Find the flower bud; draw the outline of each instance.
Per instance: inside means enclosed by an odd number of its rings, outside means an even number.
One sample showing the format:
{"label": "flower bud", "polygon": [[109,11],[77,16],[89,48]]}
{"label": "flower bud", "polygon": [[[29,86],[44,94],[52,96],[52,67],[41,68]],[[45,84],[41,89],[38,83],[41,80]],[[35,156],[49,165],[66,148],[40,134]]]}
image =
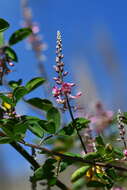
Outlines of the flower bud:
{"label": "flower bud", "polygon": [[127,150],[126,148],[123,152],[124,156],[126,156],[127,158]]}

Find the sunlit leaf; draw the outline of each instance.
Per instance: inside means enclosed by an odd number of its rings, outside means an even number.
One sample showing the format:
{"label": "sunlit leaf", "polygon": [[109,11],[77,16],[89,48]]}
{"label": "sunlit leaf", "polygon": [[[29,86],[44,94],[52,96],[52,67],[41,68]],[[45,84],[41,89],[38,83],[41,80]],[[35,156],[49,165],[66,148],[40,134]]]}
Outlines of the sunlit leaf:
{"label": "sunlit leaf", "polygon": [[33,91],[35,89],[41,85],[45,82],[45,79],[40,77],[36,77],[34,78],[28,82],[27,83],[25,86],[25,87],[28,91],[29,92]]}
{"label": "sunlit leaf", "polygon": [[78,169],[73,173],[71,177],[71,181],[74,182],[81,178],[81,177],[85,176],[86,172],[88,171],[91,166],[85,166],[83,167],[82,167]]}
{"label": "sunlit leaf", "polygon": [[21,41],[27,37],[31,34],[32,34],[32,30],[29,28],[22,28],[14,32],[11,36],[9,40],[9,45],[13,45]]}

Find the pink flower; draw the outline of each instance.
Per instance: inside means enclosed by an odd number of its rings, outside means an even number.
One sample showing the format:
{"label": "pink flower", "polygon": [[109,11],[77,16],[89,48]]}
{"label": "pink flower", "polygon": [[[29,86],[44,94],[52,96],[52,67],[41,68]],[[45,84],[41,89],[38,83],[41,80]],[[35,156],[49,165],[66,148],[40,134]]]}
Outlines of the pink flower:
{"label": "pink flower", "polygon": [[38,25],[36,24],[35,23],[32,27],[32,30],[34,34],[38,33],[40,30]]}
{"label": "pink flower", "polygon": [[52,90],[52,93],[54,97],[58,97],[61,93],[61,90],[56,86],[54,86]]}
{"label": "pink flower", "polygon": [[125,157],[126,156],[127,158],[127,149],[126,148],[123,152]]}
{"label": "pink flower", "polygon": [[70,94],[69,97],[73,99],[75,99],[79,98],[82,94],[82,92],[79,92],[74,96]]}
{"label": "pink flower", "polygon": [[56,102],[59,104],[64,104],[66,100],[61,98],[59,95],[56,99]]}
{"label": "pink flower", "polygon": [[11,66],[14,66],[14,63],[11,62],[7,63]]}
{"label": "pink flower", "polygon": [[66,94],[70,94],[71,92],[71,88],[76,85],[73,83],[63,83],[62,86],[61,91]]}

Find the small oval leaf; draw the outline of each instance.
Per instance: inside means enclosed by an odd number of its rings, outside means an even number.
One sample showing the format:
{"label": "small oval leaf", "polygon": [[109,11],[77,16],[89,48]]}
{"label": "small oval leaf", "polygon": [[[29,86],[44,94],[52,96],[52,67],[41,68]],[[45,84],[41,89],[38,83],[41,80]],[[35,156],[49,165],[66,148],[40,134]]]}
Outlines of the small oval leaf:
{"label": "small oval leaf", "polygon": [[13,95],[15,99],[16,104],[21,98],[24,98],[22,97],[28,93],[27,89],[23,86],[18,86],[20,87],[15,88],[13,94]]}
{"label": "small oval leaf", "polygon": [[34,78],[28,82],[25,86],[25,87],[28,91],[29,92],[33,91],[35,89],[41,85],[45,82],[45,79],[41,77],[36,77]]}
{"label": "small oval leaf", "polygon": [[4,53],[5,53],[7,57],[13,61],[18,62],[18,59],[16,54],[14,50],[10,47],[5,47],[4,49]]}
{"label": "small oval leaf", "polygon": [[50,102],[50,101],[46,99],[36,98],[31,98],[33,99],[26,100],[26,102],[33,106],[35,106],[35,107],[45,111],[48,111],[52,106],[52,102]]}
{"label": "small oval leaf", "polygon": [[22,28],[14,32],[11,36],[9,40],[9,45],[13,45],[21,41],[27,37],[31,34],[32,34],[32,30],[29,28]]}
{"label": "small oval leaf", "polygon": [[1,18],[0,19],[0,32],[2,32],[9,28],[9,23],[8,22]]}
{"label": "small oval leaf", "polygon": [[47,115],[47,119],[50,120],[54,121],[56,128],[57,130],[60,126],[60,113],[58,109],[54,107],[52,107],[52,108],[48,110]]}
{"label": "small oval leaf", "polygon": [[85,166],[83,167],[82,167],[78,169],[73,173],[71,177],[71,181],[74,182],[78,180],[79,179],[84,176],[91,166]]}

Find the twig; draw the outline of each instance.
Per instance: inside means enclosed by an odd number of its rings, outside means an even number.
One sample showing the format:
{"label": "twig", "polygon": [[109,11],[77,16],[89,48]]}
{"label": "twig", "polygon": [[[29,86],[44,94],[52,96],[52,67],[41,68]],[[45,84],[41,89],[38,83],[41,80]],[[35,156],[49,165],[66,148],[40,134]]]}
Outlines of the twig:
{"label": "twig", "polygon": [[113,164],[107,163],[98,162],[94,162],[89,160],[85,160],[84,158],[75,156],[74,157],[69,155],[64,154],[51,150],[48,149],[43,147],[37,146],[39,145],[32,144],[21,142],[23,144],[27,146],[32,147],[39,150],[46,152],[48,154],[58,156],[62,158],[62,159],[66,159],[71,160],[77,162],[85,163],[93,165],[96,165],[107,168],[108,166],[108,168],[112,167],[118,170],[125,171],[127,171],[127,168],[121,167],[122,166],[117,166]]}

